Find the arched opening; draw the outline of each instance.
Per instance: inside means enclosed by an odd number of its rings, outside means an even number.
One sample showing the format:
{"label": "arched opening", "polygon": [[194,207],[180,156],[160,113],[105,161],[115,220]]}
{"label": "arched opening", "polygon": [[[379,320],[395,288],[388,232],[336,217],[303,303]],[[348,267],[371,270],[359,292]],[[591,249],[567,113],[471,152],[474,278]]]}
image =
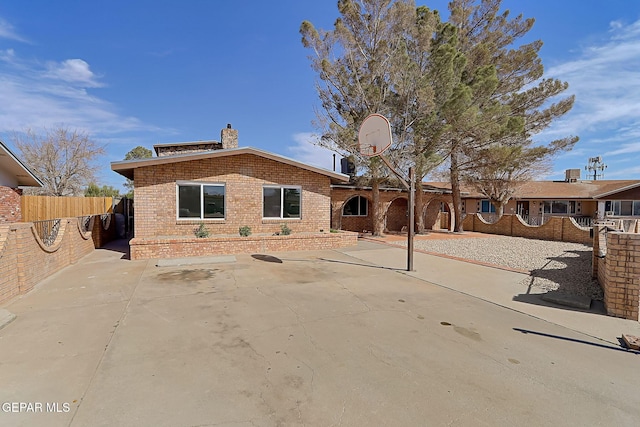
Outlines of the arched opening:
{"label": "arched opening", "polygon": [[425,207],[424,212],[424,219],[425,229],[432,230],[442,230],[453,231],[453,222],[452,207],[449,202],[441,198],[436,198],[429,201]]}
{"label": "arched opening", "polygon": [[342,206],[340,211],[341,219],[341,230],[359,232],[369,232],[373,230],[373,220],[371,212],[371,203],[365,196],[359,195],[354,195],[346,200]]}
{"label": "arched opening", "polygon": [[407,198],[402,197],[398,197],[391,202],[385,214],[385,232],[401,232],[407,226],[408,204]]}

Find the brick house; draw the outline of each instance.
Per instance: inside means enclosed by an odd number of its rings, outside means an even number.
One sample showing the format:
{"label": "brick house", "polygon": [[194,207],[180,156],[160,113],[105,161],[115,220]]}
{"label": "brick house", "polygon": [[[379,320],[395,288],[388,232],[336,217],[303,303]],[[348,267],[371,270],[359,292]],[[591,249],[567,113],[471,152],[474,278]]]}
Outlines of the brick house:
{"label": "brick house", "polygon": [[[576,170],[568,170],[565,181],[532,181],[522,184],[504,208],[504,214],[519,214],[529,225],[540,225],[553,216],[574,218],[581,225],[590,226],[593,219],[606,217],[613,218],[640,218],[640,180],[581,180],[573,178]],[[372,196],[370,187],[359,187],[352,184],[332,184],[332,226],[337,229],[361,232],[371,231],[373,227],[373,219],[371,213]],[[453,230],[451,187],[449,182],[423,182],[422,188],[424,200],[422,215],[426,230]],[[399,188],[391,188],[381,187],[380,196],[385,232],[394,232],[406,230],[408,198],[406,190]],[[481,213],[485,219],[493,220],[492,215],[496,208],[480,192],[462,185],[462,214],[472,214]]]}
{"label": "brick house", "polygon": [[25,166],[0,140],[0,223],[20,222],[22,219],[20,198],[22,191],[18,186],[42,187],[43,183]]}
{"label": "brick house", "polygon": [[[528,224],[539,225],[551,216],[572,217],[582,224],[590,227],[592,219],[608,217],[613,218],[640,218],[640,180],[581,180],[574,178],[576,170],[567,170],[565,181],[528,181],[517,188],[515,194],[504,207],[504,214],[519,214]],[[496,208],[482,194],[471,188],[463,188],[462,201],[462,212],[468,214],[480,213],[489,218]],[[450,188],[450,184],[442,182],[433,182],[428,184],[444,188]]]}
{"label": "brick house", "polygon": [[[201,141],[154,145],[157,157],[111,163],[112,170],[134,181],[135,203],[134,224],[135,238],[130,241],[132,259],[207,255],[219,253],[242,253],[265,250],[319,249],[354,244],[356,238],[350,233],[330,233],[330,215],[331,209],[330,184],[348,181],[348,176],[306,164],[252,147],[238,147],[238,133],[228,125],[221,133],[221,141]],[[211,237],[200,239],[195,237],[194,230],[203,223]],[[239,237],[239,227],[250,226],[253,235],[247,237]],[[277,235],[284,224],[293,231],[290,236]]]}
{"label": "brick house", "polygon": [[[350,184],[332,184],[331,189],[332,211],[332,227],[338,229],[364,233],[371,232],[373,228],[372,201],[372,192],[370,187]],[[423,194],[424,206],[422,212],[425,228],[429,230],[444,230],[453,231],[452,216],[448,213],[453,210],[450,194],[451,190],[441,186],[423,184]],[[405,189],[389,186],[380,186],[380,199],[384,232],[389,233],[406,231],[408,210],[408,193]]]}

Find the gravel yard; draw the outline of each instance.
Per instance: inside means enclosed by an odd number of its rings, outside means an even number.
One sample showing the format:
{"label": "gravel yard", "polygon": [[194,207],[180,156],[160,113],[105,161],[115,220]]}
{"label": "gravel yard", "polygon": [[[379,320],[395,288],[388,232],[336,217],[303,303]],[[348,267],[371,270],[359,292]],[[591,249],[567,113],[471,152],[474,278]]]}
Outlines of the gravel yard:
{"label": "gravel yard", "polygon": [[[529,239],[518,237],[500,236],[452,239],[440,239],[414,240],[414,247],[421,250],[503,266],[530,271],[531,275],[520,283],[524,286],[530,287],[533,292],[556,290],[561,293],[579,296],[588,296],[595,300],[603,300],[602,290],[595,279],[591,279],[591,265],[592,247],[583,244]],[[406,241],[394,243],[407,245]]]}

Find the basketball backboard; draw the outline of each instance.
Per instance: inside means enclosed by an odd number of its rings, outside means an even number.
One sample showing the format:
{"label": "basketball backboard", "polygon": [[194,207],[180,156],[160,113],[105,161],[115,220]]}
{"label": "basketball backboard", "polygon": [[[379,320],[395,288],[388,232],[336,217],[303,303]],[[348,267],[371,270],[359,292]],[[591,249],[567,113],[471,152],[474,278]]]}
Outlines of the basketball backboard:
{"label": "basketball backboard", "polygon": [[391,146],[392,140],[391,126],[387,118],[379,114],[371,114],[363,121],[358,134],[359,150],[362,155],[369,157],[377,156],[381,154]]}

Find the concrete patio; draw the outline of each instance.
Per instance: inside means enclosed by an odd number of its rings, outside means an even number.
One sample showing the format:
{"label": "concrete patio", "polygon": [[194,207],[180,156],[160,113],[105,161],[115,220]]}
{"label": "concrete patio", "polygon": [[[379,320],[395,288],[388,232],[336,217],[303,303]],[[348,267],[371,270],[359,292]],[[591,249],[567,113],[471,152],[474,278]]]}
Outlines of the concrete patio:
{"label": "concrete patio", "polygon": [[621,333],[640,334],[639,323],[563,308],[535,300],[517,300],[523,274],[416,253],[416,272],[405,273],[406,251],[372,242],[360,242],[357,247],[338,251],[294,252],[242,255],[203,264],[157,266],[155,261],[128,261],[121,245],[97,251],[41,283],[34,291],[2,307],[18,317],[0,330],[0,402],[54,404],[40,412],[14,412],[11,405],[0,408],[0,425],[84,426],[117,425],[191,426],[374,425],[636,425],[640,416],[638,353],[623,349],[617,340]]}

